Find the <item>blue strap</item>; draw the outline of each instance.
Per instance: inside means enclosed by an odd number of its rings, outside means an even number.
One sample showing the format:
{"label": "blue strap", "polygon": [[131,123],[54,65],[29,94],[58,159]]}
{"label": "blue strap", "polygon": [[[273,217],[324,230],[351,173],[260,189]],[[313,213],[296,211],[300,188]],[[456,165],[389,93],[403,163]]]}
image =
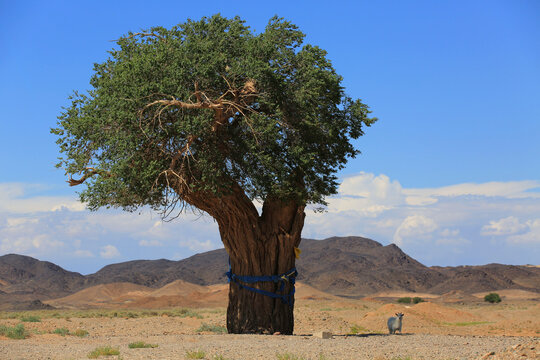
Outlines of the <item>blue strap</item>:
{"label": "blue strap", "polygon": [[[292,298],[295,292],[295,279],[298,273],[295,267],[280,275],[262,276],[249,276],[237,275],[232,272],[229,258],[229,271],[225,274],[228,278],[228,282],[233,281],[241,288],[274,298],[281,298],[283,303],[292,306]],[[282,292],[286,282],[292,283],[293,287],[292,291],[288,294],[282,294],[270,292],[245,285],[240,282],[246,283],[269,282],[281,283],[278,292]]]}

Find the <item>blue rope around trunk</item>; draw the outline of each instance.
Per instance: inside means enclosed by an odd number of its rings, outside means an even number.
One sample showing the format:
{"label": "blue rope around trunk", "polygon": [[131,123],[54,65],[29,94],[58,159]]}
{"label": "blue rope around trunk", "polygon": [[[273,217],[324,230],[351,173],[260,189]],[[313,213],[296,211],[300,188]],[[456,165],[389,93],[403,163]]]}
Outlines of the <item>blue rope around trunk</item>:
{"label": "blue rope around trunk", "polygon": [[[243,276],[232,273],[230,262],[229,259],[229,271],[225,274],[228,278],[228,282],[234,281],[241,289],[244,289],[274,298],[280,298],[284,304],[287,304],[292,307],[292,298],[295,292],[295,280],[298,273],[295,267],[284,273],[279,275],[261,276]],[[271,282],[280,283],[279,293],[270,292],[245,285],[241,283],[245,283],[252,284],[258,282]],[[286,283],[290,283],[294,286],[292,290],[289,294],[282,294]]]}

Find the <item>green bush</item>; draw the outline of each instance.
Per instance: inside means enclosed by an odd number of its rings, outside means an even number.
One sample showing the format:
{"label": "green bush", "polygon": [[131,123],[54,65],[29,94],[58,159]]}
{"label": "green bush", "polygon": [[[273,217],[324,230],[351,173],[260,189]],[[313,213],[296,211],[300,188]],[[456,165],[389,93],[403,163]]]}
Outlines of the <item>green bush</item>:
{"label": "green bush", "polygon": [[217,325],[209,325],[205,323],[203,323],[197,330],[197,332],[204,332],[223,333],[227,333],[227,329],[225,327]]}
{"label": "green bush", "polygon": [[350,334],[358,334],[366,332],[368,332],[369,331],[365,328],[359,325],[352,325],[350,329]]}
{"label": "green bush", "polygon": [[25,316],[27,317],[22,317],[21,320],[23,322],[39,322],[41,321],[40,317],[36,316]]}
{"label": "green bush", "polygon": [[191,317],[199,319],[200,319],[204,318],[198,313],[193,311],[193,310],[182,308],[183,309],[178,309],[169,314],[169,316],[175,316],[184,318],[185,317]]}
{"label": "green bush", "polygon": [[70,333],[68,329],[66,328],[58,328],[54,330],[53,333],[56,334],[63,336],[69,335]]}
{"label": "green bush", "polygon": [[416,304],[423,302],[424,302],[426,301],[419,297],[414,297],[412,300],[413,303]]}
{"label": "green bush", "polygon": [[402,297],[397,300],[398,303],[401,303],[410,304],[412,301],[411,297]]}
{"label": "green bush", "polygon": [[159,346],[156,344],[149,344],[142,341],[138,341],[129,344],[128,347],[132,349],[135,348],[156,348]]}
{"label": "green bush", "polygon": [[19,324],[13,327],[4,326],[0,326],[0,335],[2,335],[12,339],[24,339],[29,336],[23,324]]}
{"label": "green bush", "polygon": [[186,358],[189,359],[203,359],[206,357],[206,353],[204,351],[200,350],[188,351],[186,353]]}
{"label": "green bush", "polygon": [[502,300],[499,295],[500,294],[495,293],[491,293],[489,294],[488,294],[484,297],[484,301],[492,303],[498,303],[502,301]]}
{"label": "green bush", "polygon": [[110,347],[111,346],[107,346],[105,347],[101,347],[97,348],[90,353],[88,354],[88,358],[95,359],[101,356],[106,356],[119,355],[120,353],[118,349]]}

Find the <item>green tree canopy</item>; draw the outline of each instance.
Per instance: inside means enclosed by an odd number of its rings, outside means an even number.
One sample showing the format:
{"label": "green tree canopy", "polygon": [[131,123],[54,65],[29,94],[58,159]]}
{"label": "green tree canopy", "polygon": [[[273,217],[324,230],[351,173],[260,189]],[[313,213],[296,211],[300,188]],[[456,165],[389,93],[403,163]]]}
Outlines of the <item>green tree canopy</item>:
{"label": "green tree canopy", "polygon": [[71,181],[72,186],[86,181],[87,188],[81,192],[81,198],[92,210],[104,206],[120,207],[129,210],[145,205],[164,210],[186,202],[198,208],[196,199],[186,194],[210,194],[218,196],[230,192],[239,185],[249,199],[292,199],[300,204],[324,204],[324,197],[336,193],[338,184],[335,173],[358,152],[349,141],[363,135],[363,125],[370,125],[377,119],[368,117],[370,112],[365,104],[346,95],[341,84],[342,79],[333,68],[324,50],[303,42],[304,34],[288,21],[275,17],[270,20],[264,32],[254,33],[239,17],[229,19],[216,15],[199,21],[189,20],[170,29],[155,27],[140,33],[130,33],[120,38],[106,61],[95,65],[89,92],[73,94],[71,104],[59,118],[58,127],[52,130],[63,154],[57,166],[63,167],[70,176],[80,175],[81,179]]}
{"label": "green tree canopy", "polygon": [[[217,15],[197,21],[188,21],[169,30],[159,27],[121,37],[105,62],[95,65],[89,91],[72,95],[72,103],[59,118],[58,127],[51,131],[56,134],[62,155],[58,164],[70,175],[70,185],[87,184],[80,195],[90,208],[119,207],[130,210],[147,205],[163,211],[166,216],[185,204],[209,213],[218,223],[221,238],[230,257],[231,274],[257,276],[287,274],[286,282],[257,281],[250,292],[238,282],[231,281],[226,324],[230,333],[292,333],[294,296],[295,252],[300,243],[306,204],[324,204],[326,196],[336,193],[338,185],[336,174],[349,158],[359,154],[350,141],[363,135],[363,128],[374,122],[366,105],[347,96],[341,84],[342,80],[326,57],[326,52],[318,47],[303,43],[304,35],[291,23],[276,17],[270,20],[263,33],[253,33],[240,18],[227,19]],[[252,203],[255,198],[263,202],[261,215]]]}

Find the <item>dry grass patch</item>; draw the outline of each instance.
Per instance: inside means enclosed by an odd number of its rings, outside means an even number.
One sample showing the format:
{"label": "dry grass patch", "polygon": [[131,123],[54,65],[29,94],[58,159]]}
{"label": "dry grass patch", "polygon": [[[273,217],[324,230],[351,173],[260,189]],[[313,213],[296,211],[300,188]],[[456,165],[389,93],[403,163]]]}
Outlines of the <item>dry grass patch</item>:
{"label": "dry grass patch", "polygon": [[95,359],[101,356],[113,356],[121,354],[117,348],[113,348],[109,346],[104,346],[106,347],[101,347],[97,348],[90,353],[88,354],[88,358],[93,359]]}
{"label": "dry grass patch", "polygon": [[77,329],[74,333],[71,333],[69,334],[75,336],[80,337],[85,337],[89,335],[89,332],[83,329]]}
{"label": "dry grass patch", "polygon": [[127,346],[132,349],[135,348],[156,348],[159,346],[156,344],[152,344],[146,343],[142,341],[139,341],[128,344],[130,345]]}
{"label": "dry grass patch", "polygon": [[217,325],[211,325],[204,323],[195,331],[200,332],[210,332],[218,334],[225,334],[227,333],[227,329],[223,326]]}
{"label": "dry grass patch", "polygon": [[444,325],[451,326],[472,326],[485,324],[492,323],[488,321],[472,321],[470,322],[459,322],[451,323],[447,322],[443,323]]}
{"label": "dry grass patch", "polygon": [[20,320],[23,322],[41,322],[41,318],[37,316],[33,315],[31,316],[27,316],[23,317],[22,316]]}
{"label": "dry grass patch", "polygon": [[279,353],[275,355],[278,360],[306,360],[306,358],[302,356],[290,353]]}
{"label": "dry grass patch", "polygon": [[188,308],[171,308],[173,309],[151,310],[135,310],[94,309],[78,310],[35,310],[19,312],[14,312],[0,311],[0,319],[24,319],[40,319],[38,320],[52,318],[59,319],[82,318],[140,318],[164,316],[185,318],[190,317],[200,319],[205,318],[200,314],[206,312],[210,313],[223,312],[223,310],[205,309],[195,311]]}
{"label": "dry grass patch", "polygon": [[204,351],[200,350],[194,350],[192,351],[187,351],[186,354],[186,359],[205,359],[206,355],[206,354]]}
{"label": "dry grass patch", "polygon": [[69,330],[66,328],[56,328],[53,332],[53,334],[62,335],[60,336],[65,336],[70,334]]}

